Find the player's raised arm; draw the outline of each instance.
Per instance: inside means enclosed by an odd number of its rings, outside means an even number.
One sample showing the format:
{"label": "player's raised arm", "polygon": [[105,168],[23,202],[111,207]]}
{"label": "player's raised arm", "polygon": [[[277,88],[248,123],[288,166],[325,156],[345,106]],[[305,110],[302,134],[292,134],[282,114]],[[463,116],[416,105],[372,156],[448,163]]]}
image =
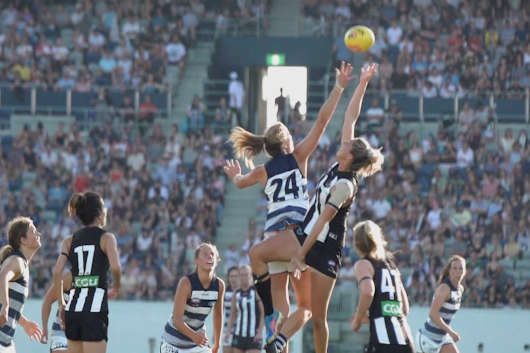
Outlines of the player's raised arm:
{"label": "player's raised arm", "polygon": [[334,113],[343,92],[351,80],[355,79],[355,76],[351,76],[353,69],[351,65],[343,62],[342,61],[340,69],[335,68],[336,74],[336,80],[335,85],[327,100],[321,108],[317,117],[317,119],[308,135],[295,148],[293,153],[296,159],[299,164],[306,162],[310,154],[313,152],[317,145]]}
{"label": "player's raised arm", "polygon": [[360,114],[363,100],[368,84],[377,71],[378,64],[373,63],[366,69],[362,68],[359,83],[351,99],[348,107],[345,114],[344,122],[342,132],[342,143],[347,142],[353,140],[354,136],[355,125]]}

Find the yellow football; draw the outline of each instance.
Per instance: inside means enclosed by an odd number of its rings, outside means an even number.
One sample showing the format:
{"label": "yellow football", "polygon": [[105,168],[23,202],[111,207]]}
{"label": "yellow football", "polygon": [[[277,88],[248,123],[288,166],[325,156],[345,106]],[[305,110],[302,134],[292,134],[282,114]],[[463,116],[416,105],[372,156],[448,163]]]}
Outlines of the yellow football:
{"label": "yellow football", "polygon": [[375,35],[373,31],[369,28],[365,26],[359,25],[350,28],[346,33],[344,38],[345,44],[347,48],[354,52],[365,52],[374,44],[375,40]]}

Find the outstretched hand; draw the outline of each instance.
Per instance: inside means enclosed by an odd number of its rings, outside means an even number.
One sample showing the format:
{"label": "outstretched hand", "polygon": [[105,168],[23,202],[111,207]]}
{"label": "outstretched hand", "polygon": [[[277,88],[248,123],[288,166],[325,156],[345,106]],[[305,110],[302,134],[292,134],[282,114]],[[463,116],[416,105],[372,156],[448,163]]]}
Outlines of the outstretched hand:
{"label": "outstretched hand", "polygon": [[238,161],[233,159],[231,160],[227,160],[223,169],[231,181],[235,177],[236,175],[241,174],[241,169],[240,165]]}
{"label": "outstretched hand", "polygon": [[336,77],[336,84],[340,85],[344,89],[348,84],[351,81],[356,77],[355,75],[351,76],[350,76],[353,71],[353,67],[349,63],[341,62],[341,64],[340,69],[336,68],[335,67]]}
{"label": "outstretched hand", "polygon": [[368,83],[373,77],[377,71],[378,67],[378,65],[377,63],[373,63],[365,69],[363,68],[361,68],[361,74],[360,81],[366,83]]}

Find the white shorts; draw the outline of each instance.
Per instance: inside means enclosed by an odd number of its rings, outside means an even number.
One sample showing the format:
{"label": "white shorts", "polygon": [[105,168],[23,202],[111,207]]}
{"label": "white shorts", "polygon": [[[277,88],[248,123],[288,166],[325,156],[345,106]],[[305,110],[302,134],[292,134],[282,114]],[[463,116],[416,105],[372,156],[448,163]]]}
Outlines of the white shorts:
{"label": "white shorts", "polygon": [[14,341],[12,341],[10,346],[6,347],[0,346],[0,353],[16,353],[16,350]]}
{"label": "white shorts", "polygon": [[[294,271],[290,262],[270,262],[269,264],[268,262],[269,274],[271,275],[285,273],[291,273]],[[277,234],[277,232],[265,232],[264,235],[264,239],[266,239],[273,236]]]}
{"label": "white shorts", "polygon": [[229,340],[225,340],[225,336],[223,332],[222,348],[223,347],[231,347],[232,345],[233,335],[231,334],[228,339]]}
{"label": "white shorts", "polygon": [[178,348],[168,343],[162,339],[161,342],[160,349],[160,353],[212,353],[212,351],[210,347],[205,346],[203,347],[197,346],[190,348]]}
{"label": "white shorts", "polygon": [[445,345],[454,343],[450,335],[446,335],[441,343],[437,343],[428,338],[419,331],[416,333],[414,345],[416,353],[439,353],[443,345]]}
{"label": "white shorts", "polygon": [[57,351],[64,351],[68,350],[68,344],[67,339],[66,337],[58,336],[51,336],[50,339],[51,344],[50,345],[50,349],[52,352]]}

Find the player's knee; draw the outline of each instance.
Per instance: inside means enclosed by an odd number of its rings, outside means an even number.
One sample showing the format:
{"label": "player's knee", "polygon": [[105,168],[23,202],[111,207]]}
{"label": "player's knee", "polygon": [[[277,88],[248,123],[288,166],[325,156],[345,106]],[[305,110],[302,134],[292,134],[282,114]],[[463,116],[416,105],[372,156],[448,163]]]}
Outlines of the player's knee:
{"label": "player's knee", "polygon": [[319,315],[312,315],[313,324],[314,330],[324,330],[327,326],[327,321],[325,316]]}
{"label": "player's knee", "polygon": [[309,321],[312,317],[312,313],[310,309],[308,308],[301,308],[302,312],[303,312],[304,318],[305,321]]}
{"label": "player's knee", "polygon": [[252,262],[260,261],[260,251],[258,246],[255,245],[251,247],[248,252],[249,258],[252,264]]}

